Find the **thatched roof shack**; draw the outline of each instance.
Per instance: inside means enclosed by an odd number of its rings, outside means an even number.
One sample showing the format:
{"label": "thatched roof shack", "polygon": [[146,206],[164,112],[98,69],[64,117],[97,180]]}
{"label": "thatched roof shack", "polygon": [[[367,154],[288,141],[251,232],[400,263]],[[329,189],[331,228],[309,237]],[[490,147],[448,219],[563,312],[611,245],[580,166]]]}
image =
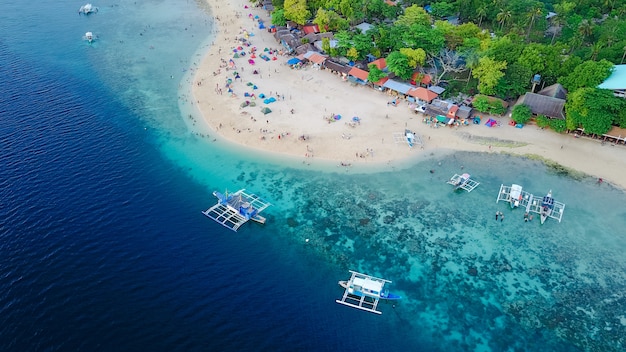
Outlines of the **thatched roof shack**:
{"label": "thatched roof shack", "polygon": [[537,93],[527,93],[519,98],[515,105],[523,104],[528,106],[534,115],[543,115],[551,118],[564,119],[565,117],[563,109],[564,109],[566,92],[564,88],[558,83],[545,88]]}

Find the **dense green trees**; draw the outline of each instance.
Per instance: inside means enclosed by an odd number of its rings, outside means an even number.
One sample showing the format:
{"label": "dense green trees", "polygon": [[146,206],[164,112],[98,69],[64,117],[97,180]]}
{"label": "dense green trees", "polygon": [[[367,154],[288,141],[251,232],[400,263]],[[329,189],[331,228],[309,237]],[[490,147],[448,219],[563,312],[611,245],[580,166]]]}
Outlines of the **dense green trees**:
{"label": "dense green trees", "polygon": [[369,82],[377,82],[383,78],[387,76],[387,74],[380,69],[375,65],[374,64],[370,64],[369,66],[368,64],[369,71],[368,78],[367,78]]}
{"label": "dense green trees", "polygon": [[620,111],[625,108],[626,100],[615,97],[612,91],[601,89],[587,87],[589,88],[581,88],[568,95],[568,100],[566,104],[566,118],[567,128],[571,130],[578,128],[583,128],[585,133],[596,134],[604,134],[611,129],[611,125],[620,117]]}
{"label": "dense green trees", "polygon": [[515,106],[512,110],[511,116],[512,120],[516,122],[516,123],[525,124],[532,118],[532,113],[531,109],[527,105],[521,104]]}

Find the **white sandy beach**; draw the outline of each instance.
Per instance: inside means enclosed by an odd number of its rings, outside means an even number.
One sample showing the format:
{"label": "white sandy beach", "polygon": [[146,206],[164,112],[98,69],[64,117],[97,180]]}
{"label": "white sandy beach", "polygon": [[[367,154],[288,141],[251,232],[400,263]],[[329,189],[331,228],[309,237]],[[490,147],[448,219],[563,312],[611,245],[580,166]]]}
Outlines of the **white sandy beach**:
{"label": "white sandy beach", "polygon": [[[291,57],[265,53],[271,59],[267,62],[258,56],[266,49],[281,49],[280,45],[266,29],[259,29],[254,16],[259,16],[269,26],[270,19],[266,11],[258,7],[251,8],[247,0],[234,0],[226,3],[215,0],[206,0],[216,19],[219,33],[196,71],[192,89],[193,99],[209,127],[224,138],[247,147],[299,157],[304,161],[315,159],[335,160],[337,164],[386,163],[417,157],[437,148],[486,152],[503,152],[524,155],[533,154],[602,179],[626,190],[626,148],[622,146],[601,145],[598,141],[559,134],[530,125],[520,129],[508,125],[509,118],[497,118],[502,126],[489,128],[483,124],[455,127],[432,128],[422,122],[424,116],[411,111],[405,101],[395,107],[386,104],[392,97],[366,86],[354,86],[328,71],[309,68],[298,70],[290,69],[285,62]],[[394,134],[403,134],[406,128],[419,134],[425,144],[410,149],[405,141],[394,142]],[[242,47],[247,56],[233,59],[234,51],[240,44],[236,39],[244,36],[246,32],[253,35],[249,36],[250,47]],[[264,104],[259,94],[276,98],[276,102]],[[253,65],[248,62],[252,47],[257,48]],[[230,77],[234,95],[229,94],[225,85]],[[341,119],[329,123],[330,114],[342,115]],[[245,101],[255,102],[255,107],[239,107]],[[266,115],[260,111],[266,106],[273,111]],[[227,70],[231,58],[235,66]],[[254,94],[256,98],[245,97],[245,93]],[[360,119],[360,123],[352,123],[355,116]],[[257,86],[254,90],[248,82]],[[236,79],[235,72],[241,77]]]}

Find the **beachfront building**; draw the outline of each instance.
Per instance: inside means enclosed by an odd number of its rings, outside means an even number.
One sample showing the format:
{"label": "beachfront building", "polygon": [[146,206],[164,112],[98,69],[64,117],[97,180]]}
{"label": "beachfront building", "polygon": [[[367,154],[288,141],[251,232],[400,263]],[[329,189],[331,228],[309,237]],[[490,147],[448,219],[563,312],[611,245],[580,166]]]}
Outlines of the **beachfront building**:
{"label": "beachfront building", "polygon": [[567,92],[562,85],[558,84],[551,85],[535,93],[528,92],[519,98],[515,105],[523,104],[529,107],[535,116],[541,115],[555,119],[565,119],[564,110],[564,104],[565,106]]}
{"label": "beachfront building", "polygon": [[388,79],[383,85],[383,87],[389,90],[391,94],[396,96],[405,97],[408,95],[409,90],[410,90],[414,87],[409,84],[397,81],[392,79]]}
{"label": "beachfront building", "polygon": [[607,89],[612,90],[615,96],[623,98],[626,98],[626,63],[621,65],[615,65],[611,74],[604,82],[600,84],[597,88],[603,89]]}
{"label": "beachfront building", "polygon": [[423,87],[416,87],[418,88],[413,88],[408,91],[407,95],[412,98],[417,102],[421,104],[429,104],[438,97],[438,94]]}
{"label": "beachfront building", "polygon": [[357,83],[363,85],[367,84],[369,72],[356,67],[352,67],[350,71],[348,73],[348,80],[352,83]]}
{"label": "beachfront building", "polygon": [[426,107],[425,114],[432,116],[444,116],[448,118],[452,119],[456,118],[456,113],[459,108],[455,103],[444,100],[439,99],[435,99]]}

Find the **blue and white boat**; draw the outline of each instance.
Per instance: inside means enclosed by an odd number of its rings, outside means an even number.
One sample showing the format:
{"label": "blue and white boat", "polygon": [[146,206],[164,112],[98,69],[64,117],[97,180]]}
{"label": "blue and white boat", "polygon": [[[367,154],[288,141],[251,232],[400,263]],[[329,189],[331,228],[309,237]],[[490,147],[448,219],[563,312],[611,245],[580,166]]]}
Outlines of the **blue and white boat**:
{"label": "blue and white boat", "polygon": [[227,192],[224,194],[216,191],[212,194],[218,199],[218,203],[205,211],[202,212],[204,215],[232,230],[237,231],[240,226],[250,220],[263,224],[265,223],[266,218],[260,215],[263,210],[271,205],[256,195],[245,193],[242,189],[234,193],[230,194]]}
{"label": "blue and white boat", "polygon": [[350,270],[352,274],[351,279],[344,281],[339,281],[339,285],[345,289],[342,299],[336,301],[337,303],[378,314],[382,314],[377,308],[379,300],[398,300],[402,298],[401,296],[390,292],[384,288],[386,283],[391,283],[391,281],[375,277]]}
{"label": "blue and white boat", "polygon": [[411,149],[414,145],[415,143],[415,134],[411,131],[407,129],[405,131],[405,136],[407,143]]}

